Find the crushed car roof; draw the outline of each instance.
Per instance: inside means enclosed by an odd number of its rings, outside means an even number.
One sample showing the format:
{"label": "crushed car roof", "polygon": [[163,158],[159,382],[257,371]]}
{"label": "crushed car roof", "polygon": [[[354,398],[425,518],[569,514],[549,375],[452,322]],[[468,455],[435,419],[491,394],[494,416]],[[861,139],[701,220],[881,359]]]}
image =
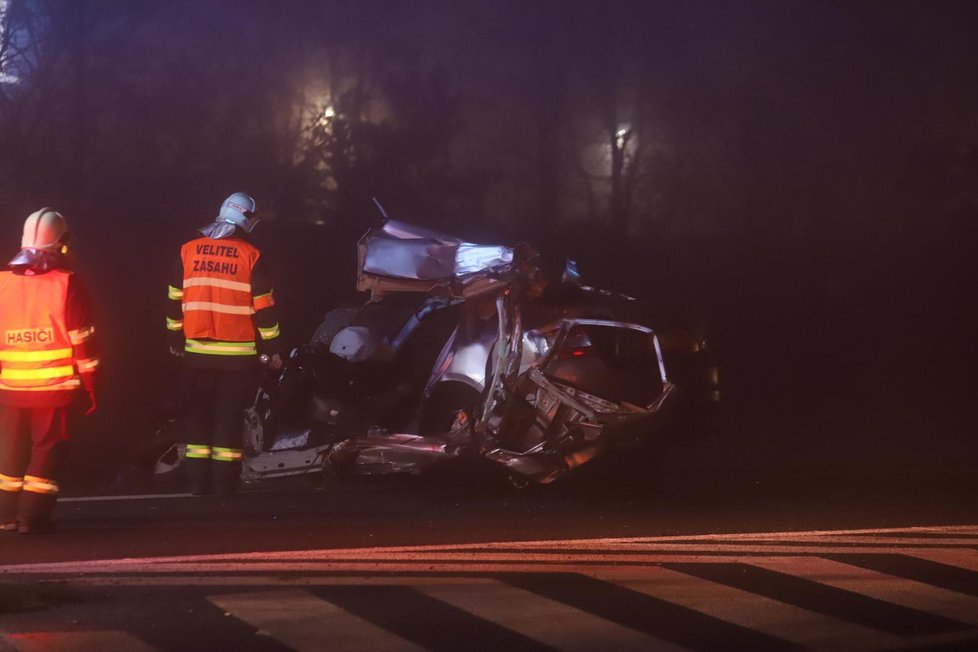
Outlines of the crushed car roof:
{"label": "crushed car roof", "polygon": [[507,282],[501,277],[513,269],[514,249],[505,246],[470,243],[456,237],[406,223],[390,220],[380,228],[369,231],[358,243],[358,290],[441,293],[460,298],[467,298],[497,289]]}

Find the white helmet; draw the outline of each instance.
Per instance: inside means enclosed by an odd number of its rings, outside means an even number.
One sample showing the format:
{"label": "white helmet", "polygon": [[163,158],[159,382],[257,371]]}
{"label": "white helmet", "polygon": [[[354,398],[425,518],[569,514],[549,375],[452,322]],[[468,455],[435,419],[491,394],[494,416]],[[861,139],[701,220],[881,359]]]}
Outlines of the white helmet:
{"label": "white helmet", "polygon": [[255,200],[250,196],[244,193],[237,192],[229,196],[222,205],[219,214],[218,219],[227,223],[236,225],[249,234],[254,228],[260,219],[254,214],[256,207]]}
{"label": "white helmet", "polygon": [[24,224],[21,247],[46,251],[57,251],[65,244],[64,240],[68,230],[65,218],[59,213],[49,208],[43,208],[28,216]]}

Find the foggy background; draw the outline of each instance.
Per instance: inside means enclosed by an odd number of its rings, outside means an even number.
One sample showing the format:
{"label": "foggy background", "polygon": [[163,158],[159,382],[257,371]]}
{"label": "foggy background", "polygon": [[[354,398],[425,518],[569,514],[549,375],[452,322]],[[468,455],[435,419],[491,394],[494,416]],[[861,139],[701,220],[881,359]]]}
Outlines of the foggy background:
{"label": "foggy background", "polygon": [[355,241],[379,219],[369,197],[378,196],[391,216],[489,243],[531,242],[550,257],[576,257],[587,282],[659,302],[688,304],[706,316],[720,363],[725,425],[720,437],[763,465],[971,465],[975,459],[974,247],[978,200],[978,5],[972,2],[655,2],[528,0],[421,1],[93,0],[0,0],[0,244],[13,256],[24,217],[42,206],[54,206],[70,221],[77,266],[93,289],[104,354],[102,411],[79,434],[89,477],[105,477],[124,453],[151,435],[177,376],[165,342],[166,277],[181,243],[215,216],[222,200],[234,190],[253,194],[264,220],[255,233],[273,270],[286,345],[304,343],[327,310],[354,297]]}

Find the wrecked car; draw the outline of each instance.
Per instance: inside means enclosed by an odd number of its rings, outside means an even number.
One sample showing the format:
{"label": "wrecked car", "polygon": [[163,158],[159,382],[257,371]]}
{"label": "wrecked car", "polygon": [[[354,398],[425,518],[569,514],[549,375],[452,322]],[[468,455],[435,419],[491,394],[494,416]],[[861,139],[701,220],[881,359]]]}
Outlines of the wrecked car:
{"label": "wrecked car", "polygon": [[[324,471],[339,475],[416,474],[460,460],[482,460],[498,470],[515,486],[551,483],[610,448],[652,436],[678,407],[697,409],[718,400],[716,372],[700,324],[672,329],[663,339],[652,321],[628,321],[621,316],[641,313],[634,298],[585,286],[570,262],[559,279],[546,279],[533,248],[476,244],[402,222],[389,220],[359,241],[357,289],[369,295],[362,305],[331,310],[306,345],[294,349],[277,377],[264,384],[245,416],[244,482]],[[177,440],[152,461],[156,474],[169,474],[179,468],[183,452]],[[672,378],[670,362],[686,382],[680,387]]]}

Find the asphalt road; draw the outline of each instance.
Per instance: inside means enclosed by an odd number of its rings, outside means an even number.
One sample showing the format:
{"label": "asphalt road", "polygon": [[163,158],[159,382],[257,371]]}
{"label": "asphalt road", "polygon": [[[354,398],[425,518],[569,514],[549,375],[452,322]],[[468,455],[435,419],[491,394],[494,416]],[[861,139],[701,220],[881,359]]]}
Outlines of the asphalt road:
{"label": "asphalt road", "polygon": [[481,542],[485,541],[901,527],[978,524],[978,479],[967,462],[956,466],[867,466],[863,462],[753,467],[740,464],[723,449],[697,443],[695,449],[675,449],[658,458],[626,453],[622,457],[597,461],[554,485],[517,492],[472,469],[437,478],[379,477],[340,481],[315,477],[269,481],[246,487],[236,497],[113,495],[103,487],[63,497],[56,511],[61,530],[53,537],[0,537],[1,560],[7,563],[136,556],[302,549],[313,547],[350,547]]}
{"label": "asphalt road", "polygon": [[4,589],[30,599],[34,608],[0,617],[0,649],[30,652],[45,650],[376,650],[774,650],[973,650],[978,641],[978,526],[504,541],[412,546],[381,546],[181,555],[0,565]]}
{"label": "asphalt road", "polygon": [[974,649],[978,642],[978,483],[967,468],[825,466],[787,466],[773,470],[725,464],[722,450],[715,455],[681,455],[658,467],[636,458],[597,466],[559,486],[519,493],[470,475],[431,480],[377,478],[343,482],[310,479],[262,484],[232,497],[66,495],[58,507],[60,530],[51,536],[0,536],[0,609],[17,610],[0,616],[0,649],[40,650],[111,649],[324,649],[533,649]]}

